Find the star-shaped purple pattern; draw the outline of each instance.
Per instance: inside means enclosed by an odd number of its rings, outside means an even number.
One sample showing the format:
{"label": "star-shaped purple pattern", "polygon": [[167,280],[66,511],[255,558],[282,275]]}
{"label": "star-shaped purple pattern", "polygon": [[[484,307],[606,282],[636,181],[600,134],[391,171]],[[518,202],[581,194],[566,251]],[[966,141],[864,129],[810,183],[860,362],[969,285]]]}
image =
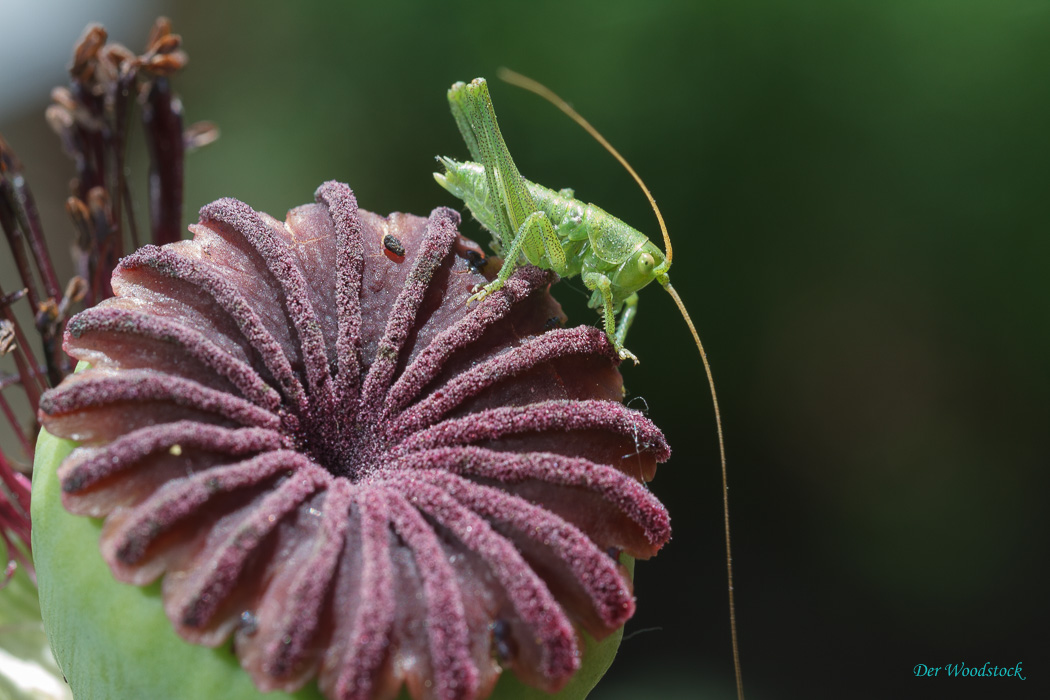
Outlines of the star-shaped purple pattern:
{"label": "star-shaped purple pattern", "polygon": [[549,273],[526,265],[485,302],[468,309],[464,301],[482,277],[477,246],[457,234],[458,214],[439,208],[427,219],[400,214],[384,218],[359,210],[348,186],[328,182],[317,190],[317,203],[294,209],[283,223],[229,198],[204,207],[192,241],[144,248],[123,260],[112,279],[117,296],[73,318],[67,327],[66,350],[93,367],[69,378],[41,400],[41,419],[50,433],[82,443],[59,468],[64,504],[72,513],[106,518],[100,549],[117,579],[142,586],[163,576],[164,608],[180,636],[194,643],[216,646],[229,640],[259,689],[296,690],[315,676],[329,698],[391,698],[404,683],[415,698],[485,698],[505,667],[532,685],[552,691],[562,687],[580,665],[577,626],[601,639],[634,614],[632,588],[618,554],[649,558],[670,538],[668,513],[643,485],[670,453],[658,428],[623,405],[618,362],[603,332],[591,327],[560,328],[561,309],[548,294]]}

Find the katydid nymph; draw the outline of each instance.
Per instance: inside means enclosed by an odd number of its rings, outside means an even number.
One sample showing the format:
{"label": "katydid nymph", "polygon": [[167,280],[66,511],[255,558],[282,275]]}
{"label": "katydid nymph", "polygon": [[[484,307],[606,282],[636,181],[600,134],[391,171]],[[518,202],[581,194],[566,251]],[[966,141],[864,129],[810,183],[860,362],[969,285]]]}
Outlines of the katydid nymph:
{"label": "katydid nymph", "polygon": [[588,306],[600,310],[606,335],[621,360],[630,359],[637,363],[637,357],[623,346],[637,311],[638,291],[655,280],[672,296],[700,352],[713,399],[721,460],[731,636],[738,697],[743,698],[735,616],[725,452],[720,413],[710,365],[697,332],[681,299],[669,282],[668,271],[673,257],[668,231],[654,199],[630,164],[580,115],[544,85],[503,68],[501,78],[536,93],[553,103],[596,138],[630,173],[650,200],[663,234],[665,254],[642,233],[597,206],[575,199],[572,189],[554,190],[524,179],[518,171],[501,134],[485,79],[478,78],[467,84],[458,82],[447,93],[453,116],[474,162],[460,162],[444,157],[438,157],[446,172],[433,175],[439,184],[465,203],[479,222],[493,234],[492,247],[505,261],[494,281],[474,290],[468,304],[500,289],[518,265],[529,263],[553,271],[561,277],[579,276],[592,295]]}

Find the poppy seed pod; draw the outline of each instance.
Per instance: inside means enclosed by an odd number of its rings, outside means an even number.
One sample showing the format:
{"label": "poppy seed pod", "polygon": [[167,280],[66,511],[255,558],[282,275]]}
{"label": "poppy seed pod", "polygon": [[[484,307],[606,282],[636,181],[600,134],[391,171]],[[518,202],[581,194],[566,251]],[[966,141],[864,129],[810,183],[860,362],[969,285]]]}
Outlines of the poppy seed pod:
{"label": "poppy seed pod", "polygon": [[[561,328],[562,310],[548,293],[550,273],[525,265],[481,304],[465,305],[472,289],[495,275],[475,244],[457,234],[458,213],[438,208],[428,218],[360,212],[348,186],[328,182],[282,223],[231,198],[204,207],[192,240],[143,248],[120,261],[111,281],[115,295],[68,321],[65,350],[88,367],[41,397],[40,418],[47,431],[38,454],[33,509],[42,605],[58,660],[78,697],[190,697],[219,687],[225,697],[242,697],[207,664],[231,673],[231,651],[258,690],[337,698],[489,698],[505,669],[532,688],[584,697],[604,669],[578,673],[582,664],[610,659],[583,638],[611,639],[635,610],[628,560],[653,556],[670,537],[669,515],[644,484],[670,454],[662,433],[642,415],[623,406],[619,361],[603,332],[591,327]],[[186,669],[132,615],[139,606],[152,606],[201,661]],[[75,537],[95,537],[112,577],[135,588],[76,574],[79,559],[99,559]],[[114,634],[134,640],[119,664],[105,654]],[[164,673],[137,663],[175,666]]]}

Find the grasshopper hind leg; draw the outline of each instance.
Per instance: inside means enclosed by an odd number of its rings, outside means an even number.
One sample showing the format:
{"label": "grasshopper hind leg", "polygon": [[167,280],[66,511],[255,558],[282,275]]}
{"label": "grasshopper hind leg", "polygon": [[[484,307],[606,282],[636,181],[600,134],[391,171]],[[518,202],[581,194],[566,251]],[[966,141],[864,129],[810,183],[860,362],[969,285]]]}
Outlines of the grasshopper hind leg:
{"label": "grasshopper hind leg", "polygon": [[553,225],[538,208],[512,158],[501,134],[486,83],[480,78],[468,83],[455,83],[449,91],[448,97],[452,113],[472,157],[484,166],[487,195],[491,200],[484,218],[494,237],[493,248],[503,253],[504,265],[497,278],[473,294],[469,301],[479,301],[500,288],[523,259],[544,268],[560,272],[565,269],[565,257]]}

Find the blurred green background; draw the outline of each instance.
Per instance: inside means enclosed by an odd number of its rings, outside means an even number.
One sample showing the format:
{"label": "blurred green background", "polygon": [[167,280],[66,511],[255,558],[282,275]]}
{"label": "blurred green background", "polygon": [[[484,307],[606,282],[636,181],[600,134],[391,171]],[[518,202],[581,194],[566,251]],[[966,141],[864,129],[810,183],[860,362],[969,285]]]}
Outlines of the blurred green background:
{"label": "blurred green background", "polygon": [[[1047,595],[1050,350],[1050,4],[1042,0],[967,0],[670,2],[372,3],[192,2],[150,8],[171,16],[192,61],[177,83],[189,119],[218,121],[223,137],[187,161],[187,219],[210,200],[231,195],[280,217],[332,177],[351,183],[362,206],[381,213],[460,205],[432,182],[433,156],[467,154],[444,101],[448,84],[510,67],[548,84],[593,122],[643,175],[660,204],[675,244],[674,282],[701,331],[718,380],[729,458],[738,614],[745,683],[750,698],[1022,697],[1050,674]],[[651,486],[673,514],[674,539],[658,557],[637,567],[638,610],[614,667],[594,698],[727,698],[733,696],[716,437],[708,392],[695,349],[670,300],[656,288],[646,291],[628,344],[643,364],[623,369],[630,395],[667,434],[675,453]],[[493,96],[507,143],[526,177],[556,188],[566,186],[658,238],[645,198],[615,161],[568,119],[533,95],[493,81]],[[58,71],[42,82],[38,97],[0,126],[26,164],[59,259],[69,230],[60,207],[70,170],[42,121],[48,86],[65,81]],[[1029,680],[913,677],[914,664],[1023,665]],[[596,323],[578,279],[553,289],[574,322]],[[112,37],[140,50],[150,24],[145,18],[133,33]],[[52,47],[67,60],[76,31]],[[488,240],[468,218],[464,233]]]}

